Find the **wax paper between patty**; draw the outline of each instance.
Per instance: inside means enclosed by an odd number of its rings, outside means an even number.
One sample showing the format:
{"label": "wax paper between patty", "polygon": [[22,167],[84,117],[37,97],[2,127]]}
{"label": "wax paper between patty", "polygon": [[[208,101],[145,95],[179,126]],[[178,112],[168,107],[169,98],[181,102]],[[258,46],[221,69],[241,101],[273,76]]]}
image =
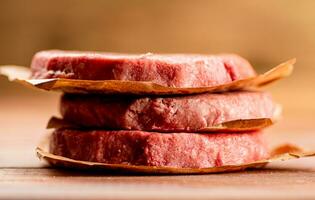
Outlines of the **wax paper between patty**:
{"label": "wax paper between patty", "polygon": [[260,168],[265,166],[266,164],[277,161],[282,161],[307,157],[315,156],[315,152],[306,152],[297,146],[285,144],[280,146],[276,148],[271,151],[271,157],[268,159],[260,160],[255,162],[239,165],[230,165],[218,167],[204,168],[186,168],[166,167],[146,166],[142,166],[122,164],[110,164],[95,162],[84,161],[76,160],[56,155],[49,153],[48,149],[49,137],[45,137],[41,142],[39,146],[36,148],[36,152],[39,159],[47,161],[51,165],[57,167],[73,169],[77,169],[89,171],[94,170],[106,172],[120,172],[127,173],[150,174],[200,174],[221,173],[228,172],[239,171],[252,168]]}

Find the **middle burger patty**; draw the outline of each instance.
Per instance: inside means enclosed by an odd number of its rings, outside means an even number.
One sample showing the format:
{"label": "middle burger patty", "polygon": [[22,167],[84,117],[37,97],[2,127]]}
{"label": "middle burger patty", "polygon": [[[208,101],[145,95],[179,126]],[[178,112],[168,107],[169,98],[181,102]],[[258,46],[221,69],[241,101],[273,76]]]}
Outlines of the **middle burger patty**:
{"label": "middle burger patty", "polygon": [[81,127],[115,129],[138,130],[167,132],[176,131],[196,131],[219,124],[230,121],[241,119],[273,118],[275,110],[275,105],[269,93],[263,92],[229,92],[231,93],[213,94],[205,94],[175,97],[135,97],[125,96],[113,97],[98,95],[89,95],[67,94],[63,95],[60,106],[61,114],[65,120]]}

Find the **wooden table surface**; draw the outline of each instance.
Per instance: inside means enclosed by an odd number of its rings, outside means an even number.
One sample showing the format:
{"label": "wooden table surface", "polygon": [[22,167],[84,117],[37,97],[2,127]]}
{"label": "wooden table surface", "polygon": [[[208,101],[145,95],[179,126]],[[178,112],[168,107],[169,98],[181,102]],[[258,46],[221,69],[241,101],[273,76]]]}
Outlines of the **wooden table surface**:
{"label": "wooden table surface", "polygon": [[[0,199],[228,199],[315,199],[315,158],[302,159],[276,163],[268,165],[266,169],[232,173],[203,175],[171,176],[148,176],[115,174],[97,173],[88,173],[70,170],[62,170],[50,168],[36,158],[34,148],[45,132],[45,126],[49,117],[54,114],[58,114],[57,109],[59,94],[33,91],[10,83],[10,87],[14,92],[7,91],[1,94],[0,107]],[[273,146],[282,142],[294,142],[308,149],[315,149],[314,121],[311,114],[297,114],[292,110],[286,114],[284,119],[273,127],[267,130],[267,136]]]}

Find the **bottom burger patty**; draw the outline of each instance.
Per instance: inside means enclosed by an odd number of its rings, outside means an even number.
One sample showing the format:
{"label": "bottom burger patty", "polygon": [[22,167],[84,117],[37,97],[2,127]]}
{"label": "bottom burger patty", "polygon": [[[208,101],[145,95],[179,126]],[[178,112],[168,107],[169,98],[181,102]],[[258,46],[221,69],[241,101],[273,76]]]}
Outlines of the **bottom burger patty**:
{"label": "bottom burger patty", "polygon": [[64,129],[58,129],[53,132],[50,143],[50,152],[54,154],[78,160],[115,164],[143,165],[150,166],[164,166],[186,168],[196,168],[217,167],[225,165],[235,165],[247,163],[263,159],[269,156],[268,149],[263,136],[262,132],[238,133],[198,134],[196,133],[161,133],[138,131],[111,131],[103,130],[87,131]]}

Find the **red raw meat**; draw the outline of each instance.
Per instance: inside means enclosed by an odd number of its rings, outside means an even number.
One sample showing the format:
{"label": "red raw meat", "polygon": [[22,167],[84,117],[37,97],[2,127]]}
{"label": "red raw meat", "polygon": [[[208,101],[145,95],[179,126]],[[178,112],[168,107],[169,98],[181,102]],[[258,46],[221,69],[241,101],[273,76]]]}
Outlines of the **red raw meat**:
{"label": "red raw meat", "polygon": [[213,94],[206,94],[171,97],[141,97],[119,96],[86,95],[66,94],[61,98],[60,110],[62,115],[65,120],[80,127],[111,129],[140,130],[164,132],[197,132],[201,129],[219,124],[224,122],[242,119],[273,118],[275,109],[275,105],[269,93],[263,92],[229,92],[231,93]]}
{"label": "red raw meat", "polygon": [[255,76],[256,74],[249,62],[243,58],[233,54],[211,55],[177,54],[124,54],[89,52],[49,50],[39,52],[34,56],[31,64],[32,78],[63,78],[74,79],[97,80],[117,80],[140,81],[148,81],[165,86],[174,87],[198,87],[222,85],[237,80]]}
{"label": "red raw meat", "polygon": [[164,166],[184,168],[196,168],[217,167],[227,165],[238,165],[256,161],[263,159],[268,158],[269,154],[262,132],[238,133],[201,134],[183,133],[161,133],[138,131],[110,131],[106,130],[86,131],[63,129],[59,129],[54,132],[51,139],[50,148],[51,153],[62,156],[78,160],[117,164],[139,165],[152,166]]}

